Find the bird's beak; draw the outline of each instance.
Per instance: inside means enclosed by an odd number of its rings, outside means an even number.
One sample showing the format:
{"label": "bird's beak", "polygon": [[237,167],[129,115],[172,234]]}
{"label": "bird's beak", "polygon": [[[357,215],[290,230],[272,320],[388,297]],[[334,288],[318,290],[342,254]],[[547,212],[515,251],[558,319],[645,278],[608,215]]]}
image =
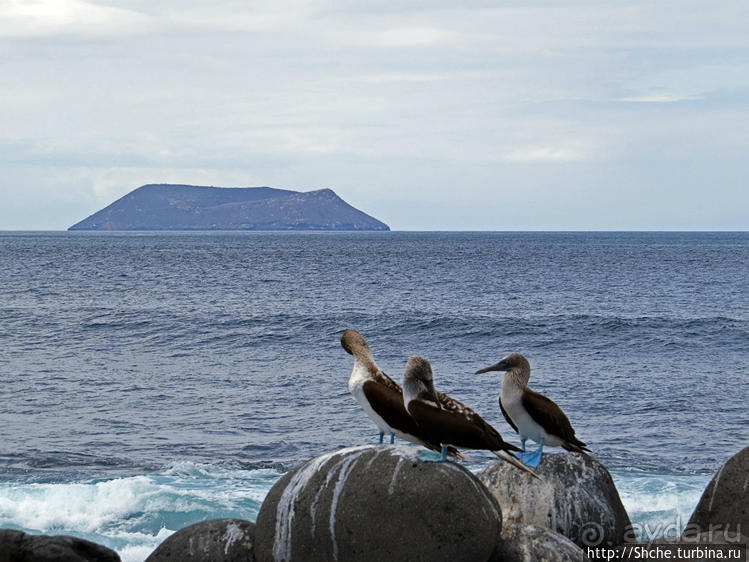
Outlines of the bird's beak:
{"label": "bird's beak", "polygon": [[482,374],[491,371],[504,371],[508,370],[508,365],[506,361],[502,360],[495,364],[476,371],[475,375],[476,374]]}
{"label": "bird's beak", "polygon": [[428,381],[425,385],[429,393],[433,398],[434,401],[439,407],[440,403],[439,397],[438,395],[435,387],[433,381]]}

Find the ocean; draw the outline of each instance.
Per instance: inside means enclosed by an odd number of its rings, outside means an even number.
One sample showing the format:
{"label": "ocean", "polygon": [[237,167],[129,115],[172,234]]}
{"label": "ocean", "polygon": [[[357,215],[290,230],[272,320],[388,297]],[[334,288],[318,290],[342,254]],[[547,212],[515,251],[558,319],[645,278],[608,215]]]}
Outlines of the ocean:
{"label": "ocean", "polygon": [[[353,360],[338,343],[345,328],[357,329],[366,337],[381,369],[400,381],[409,355],[420,354],[432,362],[436,387],[473,407],[511,442],[519,442],[498,411],[499,374],[472,374],[511,352],[522,352],[532,363],[531,387],[553,398],[567,412],[579,436],[611,471],[626,507],[642,537],[671,535],[683,528],[713,472],[749,442],[749,233],[224,233],[0,232],[0,528],[85,537],[116,549],[126,562],[141,561],[172,532],[203,519],[223,517],[255,518],[266,492],[285,471],[312,457],[334,449],[377,441],[377,430],[346,390]],[[471,452],[468,467],[476,472],[493,460],[490,453]]]}

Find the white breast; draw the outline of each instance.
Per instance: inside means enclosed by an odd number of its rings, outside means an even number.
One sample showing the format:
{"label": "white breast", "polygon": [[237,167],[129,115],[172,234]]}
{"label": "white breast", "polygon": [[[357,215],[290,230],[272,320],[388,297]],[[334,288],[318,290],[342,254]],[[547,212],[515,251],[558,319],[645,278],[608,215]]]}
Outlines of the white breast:
{"label": "white breast", "polygon": [[349,391],[354,397],[368,416],[376,424],[380,431],[388,434],[393,432],[389,425],[372,409],[364,393],[363,387],[364,383],[371,379],[367,367],[358,361],[355,361],[354,367],[348,382]]}
{"label": "white breast", "polygon": [[507,385],[503,384],[501,398],[502,406],[518,428],[518,433],[521,439],[530,439],[539,443],[542,437],[546,445],[553,447],[561,445],[561,441],[558,437],[548,434],[539,424],[535,422],[522,405],[522,394],[523,390],[513,385]]}
{"label": "white breast", "polygon": [[502,405],[506,412],[518,429],[518,432],[521,439],[531,439],[537,442],[543,437],[543,429],[537,424],[536,424],[523,407],[521,400],[521,394],[517,392],[505,392],[504,388],[501,397]]}

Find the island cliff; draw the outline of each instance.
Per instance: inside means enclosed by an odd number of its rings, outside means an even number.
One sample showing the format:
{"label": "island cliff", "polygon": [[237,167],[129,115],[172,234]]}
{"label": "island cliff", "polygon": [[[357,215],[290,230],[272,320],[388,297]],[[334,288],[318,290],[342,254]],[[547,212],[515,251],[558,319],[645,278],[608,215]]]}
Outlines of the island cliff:
{"label": "island cliff", "polygon": [[319,230],[388,231],[388,226],[345,202],[330,189],[303,192],[265,187],[237,188],[226,188],[164,184],[149,184],[138,188],[87,218],[71,226],[68,230]]}

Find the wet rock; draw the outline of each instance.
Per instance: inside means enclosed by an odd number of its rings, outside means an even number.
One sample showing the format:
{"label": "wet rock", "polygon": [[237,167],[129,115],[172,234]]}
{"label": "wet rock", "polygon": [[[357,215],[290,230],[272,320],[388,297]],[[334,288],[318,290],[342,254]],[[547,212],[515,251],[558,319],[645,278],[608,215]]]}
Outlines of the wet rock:
{"label": "wet rock", "polygon": [[630,529],[630,521],[608,470],[592,457],[576,453],[545,454],[536,472],[541,476],[542,480],[533,479],[503,462],[493,464],[477,475],[498,501],[506,523],[527,524],[548,528],[568,538],[581,547],[593,546],[616,545],[624,543],[625,533]]}
{"label": "wet rock", "polygon": [[726,462],[716,474],[706,488],[684,531],[684,538],[692,538],[705,533],[719,536],[722,534],[728,536],[749,535],[749,447],[746,447]]}
{"label": "wet rock", "polygon": [[0,529],[0,562],[120,562],[120,556],[114,551],[101,545],[80,538],[62,535],[58,536],[38,535],[28,534],[18,530]]}
{"label": "wet rock", "polygon": [[219,562],[254,562],[253,544],[254,540],[255,526],[252,522],[239,519],[224,518],[203,521],[181,529],[168,538],[147,558],[145,562],[163,562],[167,561],[176,562],[204,561]]}
{"label": "wet rock", "polygon": [[510,523],[505,526],[491,562],[581,562],[586,558],[582,549],[567,538],[547,528],[530,525],[519,525]]}
{"label": "wet rock", "polygon": [[362,446],[329,453],[311,460],[282,477],[270,491],[258,515],[255,545],[257,561],[355,560],[360,561],[487,561],[491,555],[501,528],[501,513],[495,501],[474,475],[457,463],[425,463],[417,459],[418,448],[403,446]]}

